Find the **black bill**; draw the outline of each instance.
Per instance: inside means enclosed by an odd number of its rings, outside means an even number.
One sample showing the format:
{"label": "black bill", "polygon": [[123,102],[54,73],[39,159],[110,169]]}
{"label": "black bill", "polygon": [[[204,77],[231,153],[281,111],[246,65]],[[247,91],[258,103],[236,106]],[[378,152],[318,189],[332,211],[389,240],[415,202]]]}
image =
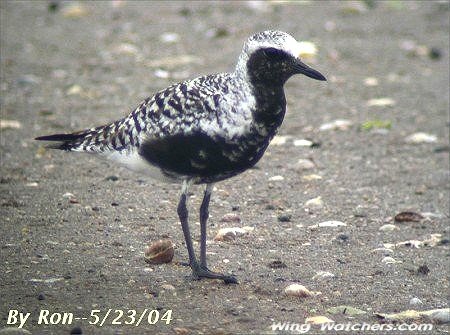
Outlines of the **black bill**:
{"label": "black bill", "polygon": [[322,81],[326,81],[327,79],[321,73],[316,70],[313,69],[299,60],[297,59],[294,66],[296,70],[300,73],[305,75],[311,78]]}

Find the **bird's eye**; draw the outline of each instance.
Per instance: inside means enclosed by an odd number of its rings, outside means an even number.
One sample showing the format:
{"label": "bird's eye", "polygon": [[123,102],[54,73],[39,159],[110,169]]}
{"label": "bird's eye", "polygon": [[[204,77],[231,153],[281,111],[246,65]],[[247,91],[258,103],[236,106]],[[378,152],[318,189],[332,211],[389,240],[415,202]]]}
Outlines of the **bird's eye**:
{"label": "bird's eye", "polygon": [[285,58],[287,56],[285,52],[279,49],[273,48],[266,48],[262,50],[264,51],[263,52],[266,57],[272,60],[281,60]]}

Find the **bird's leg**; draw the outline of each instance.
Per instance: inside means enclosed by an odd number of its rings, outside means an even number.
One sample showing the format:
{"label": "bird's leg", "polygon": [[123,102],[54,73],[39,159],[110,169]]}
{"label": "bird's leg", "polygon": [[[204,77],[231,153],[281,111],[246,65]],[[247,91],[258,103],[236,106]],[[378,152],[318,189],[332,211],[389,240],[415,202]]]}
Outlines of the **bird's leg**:
{"label": "bird's leg", "polygon": [[189,258],[189,263],[192,269],[199,266],[196,259],[189,228],[188,218],[187,199],[189,187],[191,185],[191,181],[183,181],[182,191],[177,209],[177,211],[181,224],[188,252]]}
{"label": "bird's leg", "polygon": [[201,229],[200,252],[200,265],[197,270],[193,270],[195,274],[199,278],[203,278],[220,279],[227,283],[237,283],[236,278],[232,276],[228,276],[210,271],[207,267],[206,252],[207,226],[207,222],[209,215],[209,211],[208,211],[211,195],[213,184],[209,183],[211,184],[207,184],[204,194],[203,200],[200,209],[200,223]]}
{"label": "bird's leg", "polygon": [[207,184],[204,194],[203,200],[200,209],[200,223],[201,229],[200,252],[200,264],[203,268],[207,268],[206,251],[207,227],[207,221],[209,217],[209,205],[212,189],[213,184]]}

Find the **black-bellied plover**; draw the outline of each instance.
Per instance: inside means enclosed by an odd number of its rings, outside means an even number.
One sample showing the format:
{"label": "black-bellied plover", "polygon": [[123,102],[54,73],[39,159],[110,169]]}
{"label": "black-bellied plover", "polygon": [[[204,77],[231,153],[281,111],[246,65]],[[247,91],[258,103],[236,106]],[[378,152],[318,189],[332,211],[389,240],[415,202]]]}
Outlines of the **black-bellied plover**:
{"label": "black-bellied plover", "polygon": [[[254,166],[262,156],[283,121],[286,108],[286,101],[283,87],[286,81],[295,74],[303,74],[316,80],[326,80],[324,76],[301,61],[299,43],[289,34],[279,31],[265,31],[253,35],[245,43],[234,72],[203,76],[175,84],[146,99],[127,116],[110,124],[68,134],[57,134],[35,138],[39,140],[60,142],[48,147],[65,150],[93,153],[118,161],[132,169],[169,182],[181,182],[182,188],[177,210],[184,236],[194,278],[222,279],[227,283],[237,283],[235,277],[213,272],[207,268],[206,247],[206,233],[209,203],[214,183],[234,176]],[[200,262],[196,258],[189,228],[187,203],[189,187],[193,184],[207,184],[200,210]]]}

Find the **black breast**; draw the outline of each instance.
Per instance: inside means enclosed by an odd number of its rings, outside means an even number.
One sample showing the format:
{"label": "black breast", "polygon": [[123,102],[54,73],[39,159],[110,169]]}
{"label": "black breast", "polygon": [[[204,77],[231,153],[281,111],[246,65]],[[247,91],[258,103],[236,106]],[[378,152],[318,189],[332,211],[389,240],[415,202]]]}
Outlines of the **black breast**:
{"label": "black breast", "polygon": [[161,168],[163,172],[169,175],[178,175],[191,177],[196,179],[198,183],[215,182],[231,177],[240,173],[253,166],[262,156],[269,142],[257,137],[252,138],[243,137],[232,143],[224,141],[225,139],[217,137],[213,138],[201,132],[197,132],[189,135],[179,134],[171,136],[149,140],[142,144],[139,152],[142,157],[152,164]]}

